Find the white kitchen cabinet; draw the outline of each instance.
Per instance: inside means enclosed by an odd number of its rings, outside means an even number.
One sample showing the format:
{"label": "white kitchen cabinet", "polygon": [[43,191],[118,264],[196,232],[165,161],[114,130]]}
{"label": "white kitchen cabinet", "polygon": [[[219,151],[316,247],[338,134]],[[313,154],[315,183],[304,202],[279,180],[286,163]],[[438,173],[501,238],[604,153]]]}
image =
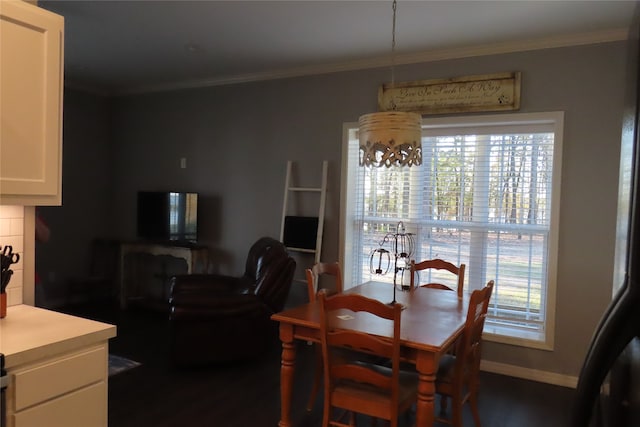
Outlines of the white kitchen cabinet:
{"label": "white kitchen cabinet", "polygon": [[0,205],[62,205],[62,125],[64,21],[63,17],[20,0],[1,0],[0,5]]}
{"label": "white kitchen cabinet", "polygon": [[105,344],[97,347],[72,352],[56,358],[44,359],[38,363],[12,371],[13,377],[13,393],[9,393],[10,399],[8,407],[14,409],[8,413],[13,420],[14,427],[25,427],[46,426],[50,427],[85,426],[107,426],[107,367],[108,353]]}
{"label": "white kitchen cabinet", "polygon": [[0,342],[0,352],[4,353],[9,384],[6,391],[7,427],[64,427],[77,426],[108,427],[108,339],[115,336],[116,326],[25,305],[9,307],[5,318],[0,320],[2,335]]}

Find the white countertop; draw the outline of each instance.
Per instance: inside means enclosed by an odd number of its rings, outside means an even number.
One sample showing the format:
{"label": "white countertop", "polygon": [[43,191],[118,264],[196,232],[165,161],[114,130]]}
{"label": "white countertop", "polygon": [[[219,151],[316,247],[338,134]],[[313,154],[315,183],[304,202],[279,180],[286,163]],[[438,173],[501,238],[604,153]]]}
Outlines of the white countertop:
{"label": "white countertop", "polygon": [[32,362],[39,359],[65,353],[74,349],[103,342],[116,336],[116,326],[40,308],[24,305],[8,306],[6,318],[0,319],[0,353],[4,353],[6,366],[9,368]]}

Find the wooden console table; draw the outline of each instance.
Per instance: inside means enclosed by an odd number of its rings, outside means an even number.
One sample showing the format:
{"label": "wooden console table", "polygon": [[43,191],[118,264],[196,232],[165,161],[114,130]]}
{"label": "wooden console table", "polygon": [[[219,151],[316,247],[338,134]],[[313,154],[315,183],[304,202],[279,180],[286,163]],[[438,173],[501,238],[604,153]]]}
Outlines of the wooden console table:
{"label": "wooden console table", "polygon": [[[127,260],[126,257],[134,254],[145,254],[153,256],[169,256],[186,261],[186,274],[203,273],[207,272],[209,259],[209,252],[207,246],[197,245],[180,245],[171,243],[123,242],[120,247],[119,270],[120,308],[126,309],[129,301],[141,298],[141,290],[140,283],[144,281],[144,275],[150,275],[149,269],[142,266],[135,260]],[[163,293],[163,297],[168,296]]]}

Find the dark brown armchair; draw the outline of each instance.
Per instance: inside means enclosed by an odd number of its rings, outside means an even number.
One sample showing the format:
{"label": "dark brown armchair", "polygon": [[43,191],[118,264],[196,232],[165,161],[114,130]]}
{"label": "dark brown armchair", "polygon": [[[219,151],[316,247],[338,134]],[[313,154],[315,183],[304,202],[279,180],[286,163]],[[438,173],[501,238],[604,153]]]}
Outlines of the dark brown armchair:
{"label": "dark brown armchair", "polygon": [[268,237],[262,237],[249,250],[244,275],[237,277],[214,274],[175,275],[171,280],[169,300],[170,312],[170,354],[174,365],[202,365],[206,363],[258,358],[272,342],[277,342],[277,325],[270,319],[271,315],[282,310],[289,293],[296,265],[281,242]]}

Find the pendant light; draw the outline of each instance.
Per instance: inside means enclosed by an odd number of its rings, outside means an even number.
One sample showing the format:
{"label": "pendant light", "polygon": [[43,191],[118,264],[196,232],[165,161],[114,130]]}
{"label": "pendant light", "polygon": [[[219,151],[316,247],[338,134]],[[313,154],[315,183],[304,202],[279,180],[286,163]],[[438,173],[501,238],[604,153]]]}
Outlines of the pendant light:
{"label": "pendant light", "polygon": [[[362,115],[359,119],[359,150],[360,166],[390,167],[395,165],[400,166],[407,166],[420,165],[422,161],[421,136],[422,131],[421,122],[421,115],[417,113],[394,111],[379,112]],[[397,2],[393,0],[392,57],[392,74],[391,89],[394,85],[395,49],[396,16]]]}

